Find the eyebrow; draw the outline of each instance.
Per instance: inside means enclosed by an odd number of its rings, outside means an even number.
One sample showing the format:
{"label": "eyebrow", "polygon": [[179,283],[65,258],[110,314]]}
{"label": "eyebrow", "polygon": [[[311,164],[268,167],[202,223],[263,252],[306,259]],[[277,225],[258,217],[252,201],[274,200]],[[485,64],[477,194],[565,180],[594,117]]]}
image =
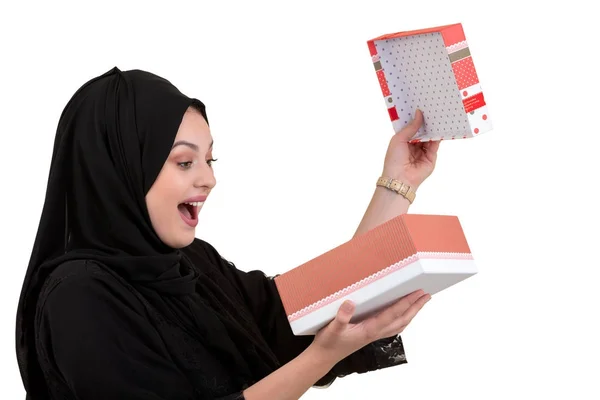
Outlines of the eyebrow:
{"label": "eyebrow", "polygon": [[[196,152],[199,151],[199,147],[195,144],[184,140],[179,140],[173,144],[172,149],[180,145],[188,146],[189,147]],[[214,140],[210,143],[209,150],[212,149],[214,142]]]}

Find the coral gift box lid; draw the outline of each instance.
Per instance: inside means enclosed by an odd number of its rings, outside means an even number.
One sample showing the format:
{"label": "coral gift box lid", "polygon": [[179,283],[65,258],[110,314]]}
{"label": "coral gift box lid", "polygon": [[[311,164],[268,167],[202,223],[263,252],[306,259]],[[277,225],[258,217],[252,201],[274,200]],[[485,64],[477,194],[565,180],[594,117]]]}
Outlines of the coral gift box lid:
{"label": "coral gift box lid", "polygon": [[477,273],[477,269],[460,223],[456,216],[440,215],[402,214],[309,261],[275,277],[275,282],[294,335],[310,335],[316,333],[334,318],[340,305],[348,298],[356,304],[353,322],[358,321],[380,310],[387,305],[420,288],[433,295]]}
{"label": "coral gift box lid", "polygon": [[460,23],[427,29],[401,32],[383,35],[368,41],[368,47],[393,128],[396,133],[414,117],[417,107],[423,111],[424,125],[414,137],[412,142],[420,142],[434,140],[470,138],[491,130],[492,126],[488,109],[470,49],[466,40],[462,25]]}

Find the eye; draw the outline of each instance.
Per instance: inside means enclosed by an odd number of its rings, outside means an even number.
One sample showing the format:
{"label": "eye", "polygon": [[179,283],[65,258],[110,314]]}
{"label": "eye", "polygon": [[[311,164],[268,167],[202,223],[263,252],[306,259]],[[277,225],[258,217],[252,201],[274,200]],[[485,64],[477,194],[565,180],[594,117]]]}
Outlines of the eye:
{"label": "eye", "polygon": [[217,161],[217,159],[209,159],[208,161],[207,159],[207,164],[210,166],[212,166],[213,163]]}
{"label": "eye", "polygon": [[187,162],[181,162],[176,164],[183,169],[190,169],[194,162],[192,161],[185,161]]}

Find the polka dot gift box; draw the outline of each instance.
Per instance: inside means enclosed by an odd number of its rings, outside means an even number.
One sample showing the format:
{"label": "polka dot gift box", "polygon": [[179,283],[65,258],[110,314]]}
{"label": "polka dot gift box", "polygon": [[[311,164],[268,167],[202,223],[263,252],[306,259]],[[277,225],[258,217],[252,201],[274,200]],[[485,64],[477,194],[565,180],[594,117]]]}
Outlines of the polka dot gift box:
{"label": "polka dot gift box", "polygon": [[313,335],[333,319],[342,303],[348,298],[356,304],[353,322],[358,321],[420,288],[432,295],[448,288],[476,274],[477,269],[460,223],[456,216],[443,215],[402,214],[301,265],[275,277],[274,280],[292,330],[295,335]]}
{"label": "polka dot gift box", "polygon": [[424,115],[424,125],[411,141],[416,142],[435,140],[470,138],[491,130],[492,126],[488,110],[470,50],[467,44],[461,23],[427,29],[401,32],[381,36],[367,42],[389,116],[395,132],[399,130],[412,119],[417,108],[422,110]]}

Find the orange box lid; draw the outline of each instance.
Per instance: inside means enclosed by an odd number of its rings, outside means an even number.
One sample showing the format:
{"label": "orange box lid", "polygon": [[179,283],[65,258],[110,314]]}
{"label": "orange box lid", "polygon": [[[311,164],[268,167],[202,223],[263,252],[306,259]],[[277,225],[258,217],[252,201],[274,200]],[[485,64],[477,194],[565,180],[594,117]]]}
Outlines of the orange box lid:
{"label": "orange box lid", "polygon": [[471,251],[464,235],[457,216],[412,214],[404,214],[390,220],[311,260],[274,278],[287,315],[291,315],[298,311],[362,280],[394,264],[415,256],[419,253],[435,253],[441,256],[455,254],[470,255]]}

